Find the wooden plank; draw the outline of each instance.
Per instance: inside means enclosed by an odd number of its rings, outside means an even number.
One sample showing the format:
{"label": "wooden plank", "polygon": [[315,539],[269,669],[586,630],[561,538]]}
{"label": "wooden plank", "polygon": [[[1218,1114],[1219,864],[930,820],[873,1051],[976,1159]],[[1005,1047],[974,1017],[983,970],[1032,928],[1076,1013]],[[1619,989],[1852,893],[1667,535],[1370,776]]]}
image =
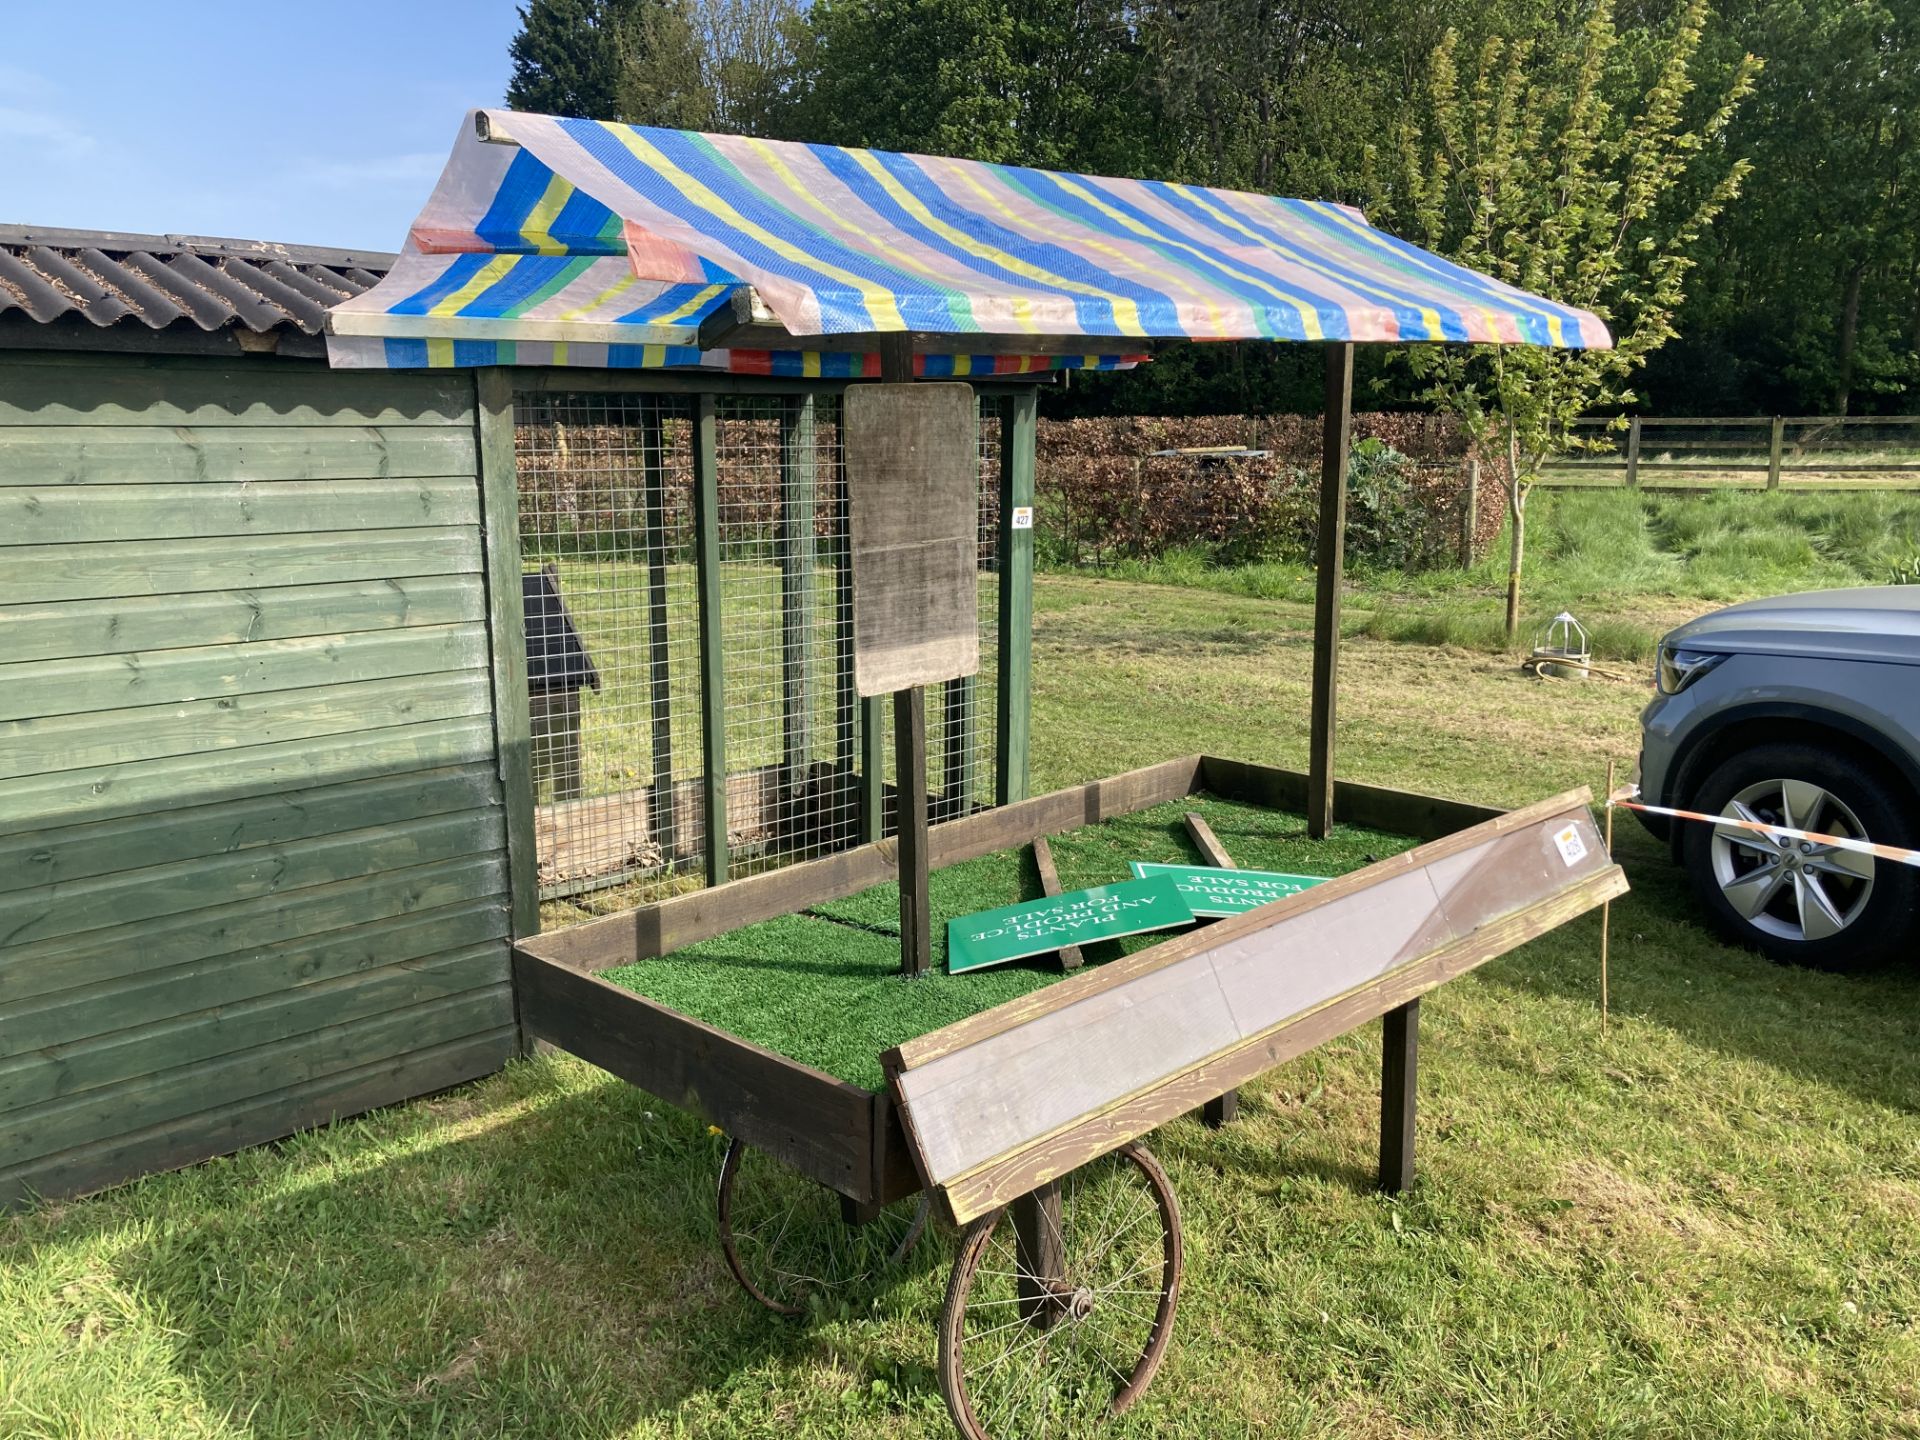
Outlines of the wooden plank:
{"label": "wooden plank", "polygon": [[488,647],[498,780],[503,806],[514,937],[521,938],[538,932],[540,925],[530,719],[511,371],[489,366],[475,372],[475,439],[480,495],[485,517],[482,535],[489,612]]}
{"label": "wooden plank", "polygon": [[1347,474],[1351,433],[1352,343],[1327,346],[1322,469],[1316,556],[1316,582],[1309,747],[1308,831],[1311,838],[1325,838],[1333,824],[1338,657],[1344,557]]}
{"label": "wooden plank", "polygon": [[1184,826],[1206,865],[1226,869],[1238,868],[1203,817],[1198,812],[1186,812],[1183,817]]}
{"label": "wooden plank", "polygon": [[1625,892],[1625,882],[1615,867],[1582,881],[1578,888],[1494,922],[1464,939],[1339,997],[1143,1093],[1129,1097],[1111,1109],[1049,1137],[1038,1146],[939,1192],[950,1219],[960,1222],[996,1208],[1031,1189],[1039,1177],[1063,1174],[1251,1079],[1369,1021]]}
{"label": "wooden plank", "polygon": [[423,772],[345,779],[341,783],[77,825],[54,825],[0,833],[0,894],[71,883],[83,879],[374,826],[496,806],[500,795],[487,766],[470,765]]}
{"label": "wooden plank", "polygon": [[1642,440],[1641,417],[1635,417],[1630,421],[1625,460],[1626,469],[1624,483],[1629,488],[1637,487],[1639,479],[1640,456]]}
{"label": "wooden plank", "polygon": [[401,1052],[315,1079],[302,1081],[244,1101],[68,1150],[0,1172],[0,1208],[22,1204],[35,1196],[60,1197],[84,1194],[146,1174],[184,1166],[382,1106],[441,1090],[499,1069],[512,1050],[514,1031],[505,1025],[498,1030]]}
{"label": "wooden plank", "polygon": [[[1503,813],[1499,808],[1350,781],[1335,781],[1335,808],[1348,824],[1431,840],[1492,819]],[[1204,760],[1202,787],[1209,793],[1274,809],[1302,812],[1305,808],[1309,777],[1296,771],[1208,755]]]}
{"label": "wooden plank", "polygon": [[1530,830],[1550,818],[1586,813],[1592,795],[1583,787],[1513,811],[1501,813],[1481,825],[1436,839],[1273,903],[1172,938],[1062,982],[979,1013],[897,1047],[901,1069],[914,1069],[1112,988],[1206,952],[1267,931],[1280,920],[1325,906],[1377,886],[1397,875],[1419,871],[1509,834]]}
{"label": "wooden plank", "polygon": [[[577,367],[516,367],[516,388],[534,394],[601,393],[688,396],[699,394],[769,396],[809,393],[817,396],[840,395],[855,385],[872,383],[865,379],[836,379],[821,377],[785,378],[725,374],[622,370],[599,371]],[[1009,374],[994,378],[976,377],[971,381],[982,395],[1000,396],[1031,391],[1053,379],[1051,372],[1029,372],[1024,375]]]}
{"label": "wooden plank", "polygon": [[685,1016],[635,993],[515,948],[513,967],[522,1020],[535,1035],[723,1129],[856,1202],[873,1198],[873,1094]]}
{"label": "wooden plank", "polygon": [[386,529],[476,524],[477,498],[470,478],[312,483],[289,482],[0,488],[0,548],[70,542],[255,536],[353,528]]}
{"label": "wooden plank", "polygon": [[925,690],[917,686],[895,692],[894,707],[899,806],[897,843],[901,968],[903,976],[916,977],[931,969],[931,914],[929,896],[929,841]]}
{"label": "wooden plank", "polygon": [[33,363],[6,363],[0,374],[0,426],[329,426],[472,426],[472,387],[468,376],[290,369],[254,363],[206,369],[113,367],[92,371]]}
{"label": "wooden plank", "polygon": [[1000,471],[1000,524],[996,547],[999,571],[997,720],[995,778],[997,803],[1004,805],[1029,798],[1033,605],[1034,529],[1014,527],[1015,510],[1034,506],[1037,396],[1025,390],[1001,402]]}
{"label": "wooden plank", "polygon": [[725,670],[723,655],[722,578],[720,569],[717,428],[714,398],[705,394],[695,401],[693,425],[693,516],[696,534],[696,574],[700,666],[700,697],[705,792],[703,808],[706,881],[710,887],[726,882],[729,866],[725,784],[726,768]]}
{"label": "wooden plank", "polygon": [[[1053,897],[1063,893],[1049,841],[1045,835],[1033,837],[1031,845],[1043,896]],[[1068,972],[1078,970],[1084,964],[1084,954],[1078,944],[1067,944],[1058,951],[1062,969]]]}
{"label": "wooden plank", "polygon": [[168,596],[183,592],[305,585],[414,576],[475,574],[482,561],[473,528],[450,525],[398,530],[358,530],[252,537],[238,543],[232,538],[109,541],[11,547],[0,570],[0,606],[140,596]]}
{"label": "wooden plank", "polygon": [[386,726],[489,713],[490,701],[487,672],[475,670],[441,675],[411,676],[131,708],[40,720],[16,720],[0,723],[0,779],[210,750],[227,750],[291,739],[323,737]]}
{"label": "wooden plank", "polygon": [[[897,877],[897,854],[892,844],[872,844],[735,881],[542,935],[523,947],[538,956],[591,971],[655,957],[753,923],[853,894]],[[1191,795],[1199,779],[1201,758],[1190,756],[929,827],[929,864],[933,869],[1027,843],[1034,839]]]}
{"label": "wooden plank", "polygon": [[[1183,824],[1205,864],[1222,869],[1238,868],[1203,816],[1196,812],[1186,812],[1183,817]],[[1237,1116],[1238,1091],[1230,1090],[1201,1107],[1201,1122],[1209,1128],[1220,1129]]]}
{"label": "wooden plank", "polygon": [[55,1104],[78,1095],[322,1031],[334,1031],[428,1002],[489,989],[498,1001],[508,979],[508,946],[496,944],[430,955],[241,1000],[224,999],[205,1009],[162,1018],[123,1011],[123,1027],[60,1044],[47,1040],[25,1053],[0,1061],[0,1116]]}
{"label": "wooden plank", "polygon": [[292,991],[300,987],[416,961],[452,951],[479,950],[505,974],[509,937],[510,922],[503,896],[415,913],[407,913],[313,936],[298,936],[281,943],[31,997],[10,1007],[0,1031],[0,1058],[63,1046],[173,1017]]}
{"label": "wooden plank", "polygon": [[851,564],[853,568],[856,690],[863,696],[884,695],[975,674],[979,667],[977,408],[972,388],[962,382],[868,385],[849,390],[843,402]]}
{"label": "wooden plank", "polygon": [[507,881],[503,856],[481,855],[348,880],[282,895],[272,893],[171,916],[145,919],[128,925],[7,947],[0,955],[0,1005],[11,1006],[27,999],[82,987],[117,985],[172,969],[243,953],[261,953],[303,944],[329,933],[409,914],[479,902],[503,904]]}
{"label": "wooden plank", "polygon": [[361,778],[478,762],[491,763],[493,744],[491,720],[484,712],[449,719],[345,732],[318,746],[304,738],[247,747],[92,766],[0,782],[0,823],[22,829],[43,828],[163,812]]}
{"label": "wooden plank", "polygon": [[325,634],[294,639],[153,650],[116,655],[0,664],[0,721],[16,721],[310,688],[327,685],[464,671],[486,666],[488,655],[487,629],[478,622],[347,634]]}
{"label": "wooden plank", "polygon": [[484,621],[484,589],[477,576],[452,575],[321,585],[218,590],[170,596],[68,601],[0,607],[0,656],[43,660],[258,641]]}
{"label": "wooden plank", "polygon": [[667,542],[666,457],[663,420],[656,407],[645,407],[640,417],[643,503],[647,566],[646,611],[648,658],[649,730],[651,764],[649,805],[654,838],[665,858],[679,854],[674,793],[674,762],[672,728],[672,671],[668,620],[669,550]]}
{"label": "wooden plank", "polygon": [[329,427],[284,425],[187,427],[125,425],[0,428],[0,487],[354,480],[470,476],[476,472],[471,432],[456,427]]}
{"label": "wooden plank", "polygon": [[0,1116],[0,1152],[15,1166],[245,1100],[429,1046],[493,1033],[512,1024],[510,987],[503,983],[387,1012],[375,1018],[305,1034],[283,1042],[149,1074],[131,1082],[88,1091],[55,1103]]}
{"label": "wooden plank", "polygon": [[1399,1194],[1411,1188],[1414,1176],[1417,1093],[1417,1044],[1420,1001],[1416,996],[1382,1015],[1383,1053],[1381,1101],[1381,1146],[1378,1187],[1390,1194]]}
{"label": "wooden plank", "polygon": [[434,862],[495,853],[503,849],[502,819],[497,807],[390,823],[99,876],[0,895],[0,942],[11,946],[156,918],[261,895],[284,895],[303,888]]}
{"label": "wooden plank", "polygon": [[885,794],[885,722],[886,706],[884,698],[875,696],[858,698],[859,765],[858,770],[858,820],[860,837],[864,843],[877,843],[886,831],[888,818]]}
{"label": "wooden plank", "polygon": [[1785,422],[1783,418],[1776,416],[1771,422],[1768,466],[1766,488],[1775,490],[1780,487],[1784,444]]}
{"label": "wooden plank", "polygon": [[781,496],[778,548],[781,578],[782,784],[789,794],[803,782],[814,750],[811,732],[814,703],[812,691],[811,643],[818,542],[816,519],[817,478],[815,449],[817,435],[813,397],[803,396],[787,400],[782,406]]}

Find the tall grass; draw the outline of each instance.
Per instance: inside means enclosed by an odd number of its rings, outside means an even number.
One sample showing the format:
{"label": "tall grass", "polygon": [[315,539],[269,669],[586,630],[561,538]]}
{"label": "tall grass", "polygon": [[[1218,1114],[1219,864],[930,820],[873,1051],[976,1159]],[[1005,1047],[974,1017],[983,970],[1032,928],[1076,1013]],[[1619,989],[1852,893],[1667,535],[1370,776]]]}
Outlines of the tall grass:
{"label": "tall grass", "polygon": [[[1523,589],[1526,633],[1562,608],[1574,609],[1588,625],[1597,657],[1631,661],[1648,659],[1668,618],[1644,618],[1648,609],[1671,612],[1778,593],[1885,583],[1920,541],[1920,494],[1877,492],[1735,492],[1680,494],[1591,489],[1538,491],[1530,503]],[[1504,533],[1475,564],[1411,572],[1349,568],[1352,628],[1373,637],[1496,652],[1508,650],[1503,620],[1508,541]],[[1117,561],[1099,574],[1306,605],[1313,600],[1314,579],[1308,566],[1280,561],[1221,568],[1201,550],[1175,550],[1158,558]],[[1609,613],[1609,606],[1641,611],[1641,616]]]}

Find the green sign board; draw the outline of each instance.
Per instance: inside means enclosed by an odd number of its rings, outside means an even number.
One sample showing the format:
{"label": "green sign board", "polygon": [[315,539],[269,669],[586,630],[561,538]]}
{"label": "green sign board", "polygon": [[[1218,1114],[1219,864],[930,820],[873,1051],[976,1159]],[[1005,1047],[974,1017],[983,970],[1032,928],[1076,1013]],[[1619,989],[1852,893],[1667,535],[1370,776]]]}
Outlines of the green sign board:
{"label": "green sign board", "polygon": [[1190,924],[1196,918],[1172,877],[1156,875],[1051,897],[1045,897],[948,921],[948,971],[956,974],[1057,950],[1066,945],[1087,943]]}
{"label": "green sign board", "polygon": [[1221,917],[1236,915],[1322,884],[1328,878],[1261,871],[1133,861],[1129,865],[1136,877],[1163,877],[1172,880],[1196,916]]}

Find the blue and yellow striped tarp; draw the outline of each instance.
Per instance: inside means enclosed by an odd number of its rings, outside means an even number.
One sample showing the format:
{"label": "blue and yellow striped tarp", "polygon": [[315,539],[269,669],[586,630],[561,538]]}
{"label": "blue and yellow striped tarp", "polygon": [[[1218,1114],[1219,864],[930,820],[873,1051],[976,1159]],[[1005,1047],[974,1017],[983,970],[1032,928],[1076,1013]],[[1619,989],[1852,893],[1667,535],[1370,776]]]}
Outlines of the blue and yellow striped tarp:
{"label": "blue and yellow striped tarp", "polygon": [[[490,111],[475,113],[388,279],[334,311],[335,364],[500,363],[458,359],[457,349],[594,346],[642,356],[625,363],[735,365],[730,355],[696,349],[701,321],[746,286],[796,340],[789,360],[753,360],[760,374],[829,363],[805,339],[905,330],[948,338],[954,364],[1036,367],[1128,364],[1151,338],[1487,343],[1595,349],[1612,343],[1595,314],[1521,291],[1383,233],[1349,207],[1159,181],[1096,177],[933,157]],[[865,358],[830,362],[865,374]]]}

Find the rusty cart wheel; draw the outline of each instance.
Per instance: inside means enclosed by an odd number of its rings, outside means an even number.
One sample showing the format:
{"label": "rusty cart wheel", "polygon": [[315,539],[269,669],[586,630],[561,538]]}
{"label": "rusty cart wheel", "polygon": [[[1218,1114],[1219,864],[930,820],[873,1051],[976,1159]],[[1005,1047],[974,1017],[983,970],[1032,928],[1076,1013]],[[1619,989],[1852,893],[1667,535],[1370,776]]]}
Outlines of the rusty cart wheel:
{"label": "rusty cart wheel", "polygon": [[730,1140],[720,1170],[717,1199],[720,1242],[730,1270],[749,1295],[774,1312],[790,1316],[805,1314],[813,1297],[866,1282],[903,1261],[926,1227],[930,1198],[924,1193],[885,1208],[858,1223],[850,1220],[841,1196],[736,1138]]}
{"label": "rusty cart wheel", "polygon": [[965,1440],[1023,1440],[1087,1434],[1131,1406],[1151,1382],[1169,1343],[1183,1269],[1183,1247],[1177,1202],[1163,1168],[1145,1147],[1131,1142],[1022,1201],[976,1220],[963,1235],[939,1327],[939,1378],[951,1415]]}

